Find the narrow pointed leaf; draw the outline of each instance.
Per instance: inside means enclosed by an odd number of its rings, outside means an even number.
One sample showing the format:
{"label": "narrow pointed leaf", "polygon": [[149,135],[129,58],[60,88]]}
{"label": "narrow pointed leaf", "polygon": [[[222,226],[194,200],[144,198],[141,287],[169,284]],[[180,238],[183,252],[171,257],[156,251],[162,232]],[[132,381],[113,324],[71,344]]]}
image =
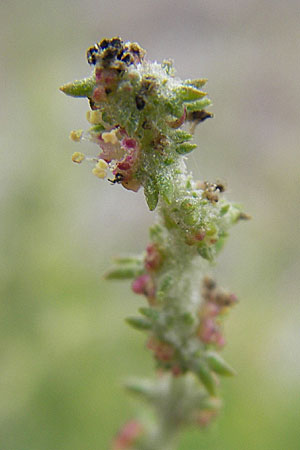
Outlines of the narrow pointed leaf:
{"label": "narrow pointed leaf", "polygon": [[159,312],[153,308],[141,307],[140,309],[139,307],[139,312],[145,316],[146,317],[152,320],[157,320],[159,316]]}
{"label": "narrow pointed leaf", "polygon": [[116,264],[127,265],[125,264],[141,266],[142,268],[143,258],[144,260],[143,256],[135,255],[128,255],[124,256],[118,256],[113,258],[113,260]]}
{"label": "narrow pointed leaf", "polygon": [[152,323],[148,320],[146,318],[140,317],[129,317],[124,320],[129,324],[129,325],[136,329],[141,330],[146,330],[151,329],[152,325]]}
{"label": "narrow pointed leaf", "polygon": [[151,212],[152,211],[157,207],[159,193],[156,184],[153,180],[149,179],[144,187],[144,193],[146,198],[147,204]]}
{"label": "narrow pointed leaf", "polygon": [[183,83],[186,85],[190,85],[193,86],[197,88],[201,88],[206,84],[208,80],[204,78],[200,79],[187,80]]}
{"label": "narrow pointed leaf", "polygon": [[200,99],[204,97],[204,96],[208,94],[200,90],[195,87],[191,86],[181,86],[178,91],[178,94],[182,101],[187,102],[188,102]]}
{"label": "narrow pointed leaf", "polygon": [[125,384],[126,389],[128,389],[131,393],[139,395],[145,398],[146,399],[150,399],[154,397],[155,395],[155,389],[153,385],[154,384],[147,380],[131,379],[133,380],[128,380]]}
{"label": "narrow pointed leaf", "polygon": [[186,143],[188,142],[184,143],[183,143],[176,146],[175,149],[177,153],[182,155],[187,154],[194,150],[197,146],[196,144]]}
{"label": "narrow pointed leaf", "polygon": [[179,129],[177,130],[176,130],[172,136],[174,142],[178,143],[182,143],[191,139],[192,139],[193,135],[183,130]]}
{"label": "narrow pointed leaf", "polygon": [[211,104],[211,100],[207,98],[204,98],[204,99],[196,101],[186,104],[186,107],[188,112],[199,111],[203,110],[203,109]]}
{"label": "narrow pointed leaf", "polygon": [[109,280],[112,279],[117,279],[121,280],[126,279],[130,279],[134,278],[141,273],[141,269],[139,266],[135,265],[129,266],[131,265],[117,265],[119,266],[114,266],[109,269],[104,275],[104,278]]}
{"label": "narrow pointed leaf", "polygon": [[213,261],[213,253],[212,248],[211,248],[204,246],[198,246],[197,250],[199,255],[203,258],[211,262]]}
{"label": "narrow pointed leaf", "polygon": [[200,360],[198,364],[196,370],[198,377],[206,389],[207,389],[208,393],[214,396],[216,395],[216,383],[212,373],[204,360]]}
{"label": "narrow pointed leaf", "polygon": [[216,373],[220,375],[227,376],[232,376],[236,374],[235,370],[217,353],[212,351],[206,353],[205,358],[210,368]]}
{"label": "narrow pointed leaf", "polygon": [[93,90],[95,86],[95,81],[93,77],[89,78],[88,78],[81,80],[77,80],[73,82],[68,83],[59,89],[67,95],[74,97],[91,97]]}

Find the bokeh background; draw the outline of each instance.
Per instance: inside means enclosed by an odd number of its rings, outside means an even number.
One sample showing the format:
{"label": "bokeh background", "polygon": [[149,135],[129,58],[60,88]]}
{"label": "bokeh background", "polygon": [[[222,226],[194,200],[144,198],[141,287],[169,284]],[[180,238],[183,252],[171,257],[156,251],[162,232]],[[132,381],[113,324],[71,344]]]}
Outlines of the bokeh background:
{"label": "bokeh background", "polygon": [[[183,1],[153,0],[88,0],[82,1],[2,0],[0,7],[0,163],[1,185],[0,273],[1,287],[0,318],[0,450],[107,450],[112,436],[123,423],[140,412],[140,405],[123,391],[122,380],[131,374],[148,375],[154,370],[151,356],[144,350],[144,336],[125,326],[124,317],[135,312],[144,300],[131,294],[128,284],[103,282],[101,276],[113,255],[126,252],[141,252],[147,241],[147,230],[156,215],[147,212],[142,193],[135,194],[92,177],[89,166],[75,166],[69,157],[78,147],[67,138],[70,129],[86,127],[87,102],[66,97],[57,89],[62,83],[89,75],[85,54],[86,49],[101,38],[119,35],[124,39],[137,41],[147,50],[150,59],[174,58],[179,76],[189,78],[201,76],[209,78],[208,91],[214,103],[215,118],[198,127],[195,138],[200,147],[188,161],[196,178],[213,180],[218,177],[228,182],[230,198],[242,203],[253,219],[236,227],[214,271],[221,283],[236,292],[241,300],[226,323],[227,345],[224,355],[238,370],[238,377],[223,382],[224,409],[217,422],[208,430],[189,429],[182,435],[180,450],[295,450],[300,448],[300,318],[299,301],[300,279],[299,239],[300,47],[300,5],[298,0],[189,0]],[[80,150],[88,151],[86,142]]]}

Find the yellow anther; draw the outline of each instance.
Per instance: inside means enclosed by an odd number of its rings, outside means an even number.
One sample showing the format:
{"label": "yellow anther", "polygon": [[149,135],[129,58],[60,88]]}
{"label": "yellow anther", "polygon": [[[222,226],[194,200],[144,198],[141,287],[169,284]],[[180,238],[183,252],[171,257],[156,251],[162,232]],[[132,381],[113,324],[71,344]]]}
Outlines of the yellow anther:
{"label": "yellow anther", "polygon": [[117,134],[118,129],[114,129],[109,132],[106,132],[102,133],[102,137],[105,143],[117,144],[119,141],[119,140],[116,134]]}
{"label": "yellow anther", "polygon": [[70,139],[76,142],[79,142],[80,141],[83,134],[83,130],[74,130],[70,132]]}
{"label": "yellow anther", "polygon": [[74,152],[76,153],[73,153],[72,157],[72,161],[79,164],[85,159],[85,155],[83,153],[79,152]]}
{"label": "yellow anther", "polygon": [[108,165],[106,161],[102,159],[100,159],[97,164],[96,167],[100,169],[105,170],[108,168]]}
{"label": "yellow anther", "polygon": [[98,110],[93,110],[91,111],[87,111],[86,117],[87,117],[88,122],[95,125],[101,123],[102,121],[102,115],[100,111]]}
{"label": "yellow anther", "polygon": [[92,173],[96,176],[101,179],[104,179],[107,175],[107,171],[96,166],[97,167],[93,168]]}

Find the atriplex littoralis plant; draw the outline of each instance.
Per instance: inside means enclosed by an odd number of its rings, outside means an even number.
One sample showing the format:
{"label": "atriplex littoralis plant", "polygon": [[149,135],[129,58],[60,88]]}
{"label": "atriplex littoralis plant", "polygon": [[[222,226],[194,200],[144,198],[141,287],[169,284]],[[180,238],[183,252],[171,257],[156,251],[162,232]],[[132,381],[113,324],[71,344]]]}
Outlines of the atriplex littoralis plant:
{"label": "atriplex littoralis plant", "polygon": [[[93,162],[93,174],[103,180],[111,172],[110,183],[118,183],[127,189],[135,192],[143,187],[149,209],[158,211],[157,221],[150,229],[150,242],[142,256],[120,257],[106,275],[106,279],[132,279],[133,292],[146,296],[147,306],[140,307],[138,316],[126,318],[132,327],[147,333],[147,347],[152,351],[159,371],[156,380],[135,380],[128,383],[128,389],[144,398],[156,409],[156,421],[149,426],[137,420],[126,424],[113,443],[113,449],[165,450],[176,448],[178,432],[185,424],[207,425],[221,406],[217,396],[218,376],[232,375],[234,371],[218,353],[225,343],[222,330],[222,322],[225,314],[236,301],[236,297],[217,286],[214,280],[204,275],[207,268],[224,245],[230,226],[247,217],[238,206],[230,203],[221,195],[225,189],[224,184],[194,181],[185,164],[186,155],[197,147],[190,141],[196,125],[213,116],[204,109],[211,103],[202,89],[207,80],[199,79],[182,81],[175,76],[172,61],[150,62],[145,58],[145,52],[137,43],[123,42],[119,37],[103,40],[87,51],[87,59],[93,70],[89,78],[64,85],[61,90],[69,96],[88,98],[91,110],[86,114],[91,126],[87,133],[80,130],[71,132],[71,137],[75,142],[85,138],[97,144],[96,156],[86,158],[83,153],[75,152],[72,158],[76,164],[86,159]],[[202,277],[202,289],[200,294],[200,281]]]}

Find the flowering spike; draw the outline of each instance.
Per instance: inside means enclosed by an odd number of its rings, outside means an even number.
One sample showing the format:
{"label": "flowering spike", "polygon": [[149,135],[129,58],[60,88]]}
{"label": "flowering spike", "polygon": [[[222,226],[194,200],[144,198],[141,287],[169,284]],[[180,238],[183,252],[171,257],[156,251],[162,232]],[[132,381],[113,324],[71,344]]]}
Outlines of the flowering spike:
{"label": "flowering spike", "polygon": [[[129,389],[146,397],[159,414],[156,424],[148,429],[133,421],[125,426],[114,442],[113,448],[173,449],[171,442],[179,427],[195,423],[199,426],[207,425],[216,414],[220,406],[219,400],[208,398],[217,394],[217,375],[233,375],[234,371],[217,353],[225,344],[222,320],[225,314],[236,302],[236,296],[219,288],[214,281],[204,273],[208,263],[212,263],[226,241],[230,227],[241,220],[249,218],[238,205],[232,204],[222,196],[226,188],[223,182],[194,181],[185,164],[186,155],[197,147],[192,141],[195,127],[214,115],[204,109],[212,103],[202,89],[207,80],[202,78],[183,81],[177,78],[171,60],[162,63],[147,61],[146,53],[137,43],[125,42],[119,37],[102,40],[87,50],[87,60],[93,71],[90,78],[65,85],[61,89],[65,94],[77,97],[88,97],[91,110],[87,113],[88,131],[72,131],[71,138],[76,142],[90,140],[95,146],[95,156],[86,158],[83,153],[75,152],[71,160],[79,164],[84,159],[94,162],[93,173],[97,177],[136,193],[142,187],[149,210],[158,210],[158,221],[150,228],[150,242],[141,256],[126,256],[115,259],[113,267],[103,276],[107,279],[132,279],[131,290],[144,298],[148,305],[138,309],[142,316],[126,318],[128,324],[147,333],[147,347],[153,354],[158,370],[166,373],[151,383],[136,383]],[[203,277],[202,295],[199,295],[199,281]]]}

